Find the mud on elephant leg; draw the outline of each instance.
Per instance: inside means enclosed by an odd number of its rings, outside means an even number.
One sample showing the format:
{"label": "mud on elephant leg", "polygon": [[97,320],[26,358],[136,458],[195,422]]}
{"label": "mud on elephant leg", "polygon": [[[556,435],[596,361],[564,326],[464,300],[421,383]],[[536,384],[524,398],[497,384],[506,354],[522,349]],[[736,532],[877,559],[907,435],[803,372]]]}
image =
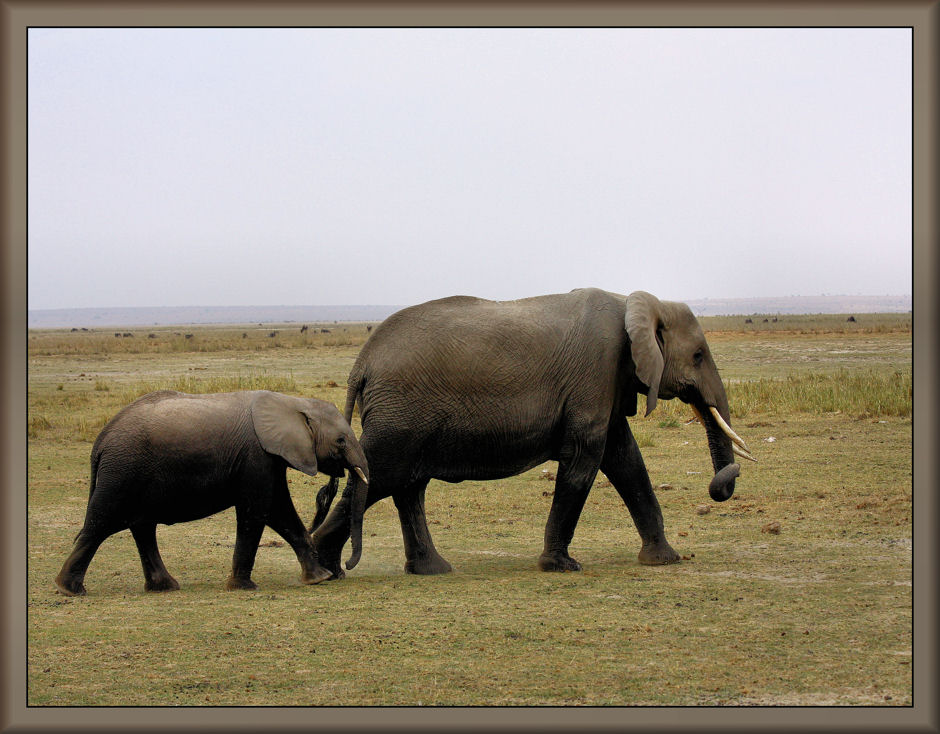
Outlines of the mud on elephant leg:
{"label": "mud on elephant leg", "polygon": [[642,565],[663,565],[680,561],[680,556],[666,540],[662,512],[654,492],[644,463],[638,447],[625,419],[618,419],[616,424],[612,424],[601,468],[625,503],[640,535],[643,544],[637,558]]}
{"label": "mud on elephant leg", "polygon": [[425,494],[427,481],[409,486],[404,492],[392,496],[398,512],[404,541],[406,560],[404,570],[408,573],[423,575],[430,575],[448,573],[454,569],[436,550],[427,525],[425,510]]}

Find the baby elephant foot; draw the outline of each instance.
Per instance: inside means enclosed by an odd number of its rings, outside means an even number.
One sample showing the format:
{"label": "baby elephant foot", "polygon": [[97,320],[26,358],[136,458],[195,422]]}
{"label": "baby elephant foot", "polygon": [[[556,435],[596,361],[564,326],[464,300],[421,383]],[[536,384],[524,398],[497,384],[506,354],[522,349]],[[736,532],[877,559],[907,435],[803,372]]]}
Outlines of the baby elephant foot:
{"label": "baby elephant foot", "polygon": [[318,564],[310,569],[304,569],[301,576],[301,582],[308,585],[317,584],[330,578],[334,575],[332,571]]}
{"label": "baby elephant foot", "polygon": [[639,553],[638,558],[641,565],[664,565],[679,562],[681,559],[678,553],[664,539],[655,544],[644,544]]}
{"label": "baby elephant foot", "polygon": [[335,581],[345,578],[346,574],[342,567],[340,555],[342,547],[328,547],[322,546],[316,549],[317,564],[332,575],[325,577],[325,580]]}
{"label": "baby elephant foot", "polygon": [[55,581],[58,591],[67,596],[84,596],[87,592],[82,582],[71,579],[57,577]]}
{"label": "baby elephant foot", "polygon": [[336,565],[335,570],[328,568],[326,569],[332,574],[325,579],[327,581],[336,581],[344,579],[346,577],[346,573],[340,565]]}
{"label": "baby elephant foot", "polygon": [[343,579],[346,575],[344,570],[338,557],[334,560],[326,560],[321,556],[318,562],[318,566],[324,570],[327,574],[322,580],[334,581]]}
{"label": "baby elephant foot", "polygon": [[228,590],[257,590],[257,585],[249,578],[240,578],[233,575],[228,578],[225,588]]}
{"label": "baby elephant foot", "polygon": [[541,571],[557,571],[561,572],[568,571],[582,571],[582,565],[567,554],[562,552],[553,552],[549,553],[543,553],[538,560],[538,566]]}
{"label": "baby elephant foot", "polygon": [[180,590],[180,584],[172,576],[168,575],[147,579],[145,583],[145,590],[149,592],[162,592]]}

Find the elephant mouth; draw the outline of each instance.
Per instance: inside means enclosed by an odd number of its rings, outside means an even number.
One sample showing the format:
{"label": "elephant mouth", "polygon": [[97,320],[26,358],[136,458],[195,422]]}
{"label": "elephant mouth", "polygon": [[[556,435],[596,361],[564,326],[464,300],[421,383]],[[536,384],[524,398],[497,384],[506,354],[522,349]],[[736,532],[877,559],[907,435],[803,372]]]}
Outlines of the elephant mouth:
{"label": "elephant mouth", "polygon": [[[752,461],[756,463],[757,459],[752,455],[747,445],[721,416],[717,409],[713,406],[709,406],[708,410],[714,421],[721,430],[730,440],[733,453],[745,459]],[[693,404],[690,405],[699,422],[703,425],[708,425],[700,410]]]}

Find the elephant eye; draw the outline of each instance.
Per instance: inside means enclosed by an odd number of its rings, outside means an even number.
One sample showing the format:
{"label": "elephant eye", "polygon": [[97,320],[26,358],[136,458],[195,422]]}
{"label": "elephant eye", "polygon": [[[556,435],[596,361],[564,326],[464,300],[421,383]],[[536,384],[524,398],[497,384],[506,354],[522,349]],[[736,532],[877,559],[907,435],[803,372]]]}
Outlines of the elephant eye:
{"label": "elephant eye", "polygon": [[337,446],[341,448],[346,446],[346,440],[344,436],[340,436],[337,440]]}
{"label": "elephant eye", "polygon": [[704,358],[704,350],[700,348],[694,353],[693,358],[694,362],[696,366],[700,365]]}

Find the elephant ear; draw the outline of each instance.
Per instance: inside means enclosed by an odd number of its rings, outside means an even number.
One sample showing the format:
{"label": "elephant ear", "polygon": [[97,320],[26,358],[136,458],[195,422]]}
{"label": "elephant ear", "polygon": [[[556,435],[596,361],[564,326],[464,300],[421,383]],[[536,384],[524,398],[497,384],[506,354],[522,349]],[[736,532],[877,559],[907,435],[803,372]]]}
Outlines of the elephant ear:
{"label": "elephant ear", "polygon": [[281,456],[295,469],[314,477],[318,472],[313,429],[308,423],[303,401],[293,397],[262,390],[251,403],[250,410],[254,430],[263,449],[269,453]]}
{"label": "elephant ear", "polygon": [[631,354],[636,367],[636,375],[648,388],[646,416],[650,414],[656,405],[660,382],[665,365],[664,356],[657,340],[657,330],[661,327],[660,302],[655,296],[643,291],[635,291],[627,297],[626,304],[625,327],[631,342]]}

